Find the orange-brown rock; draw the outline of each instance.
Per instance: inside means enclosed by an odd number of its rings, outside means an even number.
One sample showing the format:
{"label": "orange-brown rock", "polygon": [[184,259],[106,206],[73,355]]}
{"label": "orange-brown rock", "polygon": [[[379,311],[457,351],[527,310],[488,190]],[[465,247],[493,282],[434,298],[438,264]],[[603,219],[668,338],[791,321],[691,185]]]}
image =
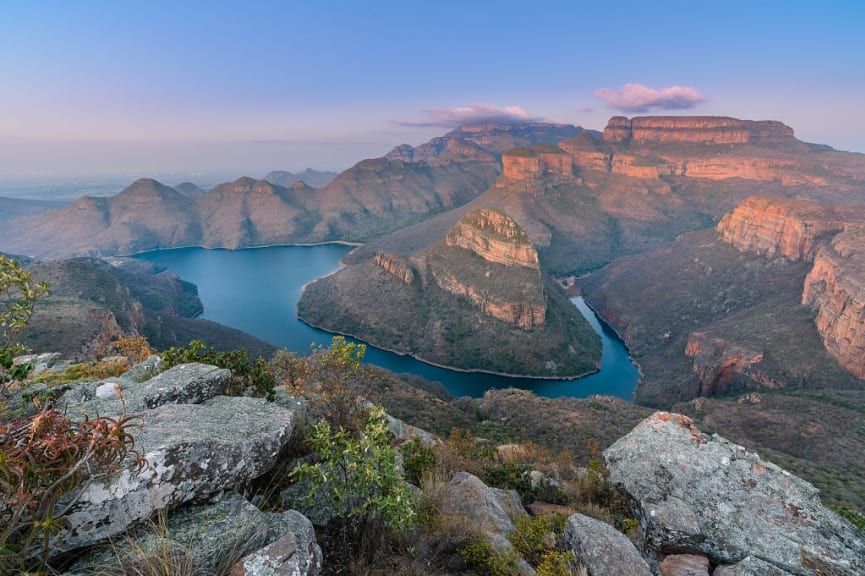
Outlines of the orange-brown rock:
{"label": "orange-brown rock", "polygon": [[827,351],[844,367],[859,378],[865,378],[865,228],[856,228],[836,235],[830,244],[821,246],[816,253],[813,266],[806,278],[801,302],[817,310],[816,325]]}
{"label": "orange-brown rock", "polygon": [[440,289],[455,295],[465,297],[472,301],[482,312],[496,319],[527,329],[541,325],[545,322],[545,307],[540,303],[532,303],[528,301],[515,300],[506,300],[493,294],[481,287],[470,284],[444,269],[436,268],[433,272],[433,276]]}
{"label": "orange-brown rock", "polygon": [[706,556],[691,554],[676,554],[665,557],[658,566],[662,576],[709,576],[709,560]]}
{"label": "orange-brown rock", "polygon": [[708,396],[736,390],[745,386],[745,382],[752,381],[758,382],[760,378],[748,373],[748,369],[763,360],[763,352],[700,332],[694,332],[689,335],[685,350],[685,355],[694,358],[694,371],[699,381],[699,396]]}
{"label": "orange-brown rock", "polygon": [[846,228],[846,222],[865,221],[865,208],[850,206],[833,206],[811,201],[787,199],[769,196],[754,196],[745,200],[723,217],[717,226],[720,237],[742,251],[750,251],[768,256],[781,255],[793,260],[812,260],[818,239],[828,234],[840,232]]}
{"label": "orange-brown rock", "polygon": [[559,149],[545,146],[544,149],[552,149],[545,152],[537,152],[522,148],[515,151],[506,152],[502,157],[503,169],[503,175],[507,180],[520,181],[547,175],[556,175],[566,177],[573,176],[574,168],[574,161],[572,157]]}
{"label": "orange-brown rock", "polygon": [[638,143],[651,142],[678,142],[720,144],[739,144],[785,142],[793,140],[793,129],[780,122],[742,120],[726,117],[698,116],[664,117],[637,117],[629,120],[623,116],[612,117],[604,131],[604,140],[611,142],[629,141]]}
{"label": "orange-brown rock", "polygon": [[473,252],[488,261],[500,263],[509,266],[522,266],[538,268],[538,253],[523,230],[512,218],[498,210],[484,208],[475,211],[462,218],[448,233],[445,240],[447,245],[460,247]]}
{"label": "orange-brown rock", "polygon": [[376,252],[374,259],[376,264],[394,276],[407,284],[412,284],[415,279],[415,274],[407,259],[401,256],[392,253]]}

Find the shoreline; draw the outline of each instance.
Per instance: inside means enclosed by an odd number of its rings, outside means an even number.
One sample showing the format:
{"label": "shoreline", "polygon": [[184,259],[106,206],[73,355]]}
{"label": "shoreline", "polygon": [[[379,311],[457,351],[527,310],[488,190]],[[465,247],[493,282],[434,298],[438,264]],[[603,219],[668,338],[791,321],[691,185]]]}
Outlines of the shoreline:
{"label": "shoreline", "polygon": [[[434,362],[408,352],[403,352],[387,348],[373,343],[350,333],[328,329],[312,323],[297,315],[298,320],[311,327],[331,334],[349,337],[368,346],[404,357],[410,358],[436,368],[464,374],[484,374],[507,378],[552,381],[567,381],[576,380],[601,372],[600,366],[594,370],[573,376],[540,376],[504,373],[490,370],[457,368]],[[316,281],[317,279],[308,283],[303,287]]]}
{"label": "shoreline", "polygon": [[[339,245],[357,248],[364,246],[364,243],[341,240],[333,240],[314,243],[280,243],[256,245],[231,248],[225,247],[211,247],[195,244],[162,248],[153,248],[128,254],[103,255],[95,256],[97,258],[132,258],[150,253],[195,248],[207,250],[222,250],[235,252],[239,251],[266,248],[291,247],[312,247],[330,245]],[[73,258],[78,256],[70,255],[63,258]]]}

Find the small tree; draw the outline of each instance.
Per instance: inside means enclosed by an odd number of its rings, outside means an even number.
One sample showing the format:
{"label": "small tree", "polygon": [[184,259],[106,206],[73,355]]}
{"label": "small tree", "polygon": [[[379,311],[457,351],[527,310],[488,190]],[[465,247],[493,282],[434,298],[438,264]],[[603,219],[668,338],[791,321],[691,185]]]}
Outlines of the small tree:
{"label": "small tree", "polygon": [[11,383],[25,378],[31,367],[27,365],[13,365],[13,359],[16,355],[24,353],[26,349],[15,341],[18,332],[25,327],[31,318],[36,301],[47,293],[48,287],[46,283],[36,283],[29,273],[17,262],[0,254],[0,394],[5,393],[7,386]]}
{"label": "small tree", "polygon": [[297,466],[293,473],[308,480],[310,484],[307,500],[311,503],[314,498],[323,498],[333,509],[340,522],[344,549],[349,549],[349,541],[357,542],[365,529],[380,523],[401,533],[414,526],[417,518],[418,499],[405,482],[397,466],[397,450],[391,446],[385,414],[382,407],[373,407],[369,412],[358,433],[354,434],[343,428],[334,429],[328,420],[322,419],[313,426],[308,442],[318,460],[315,464],[303,463]]}

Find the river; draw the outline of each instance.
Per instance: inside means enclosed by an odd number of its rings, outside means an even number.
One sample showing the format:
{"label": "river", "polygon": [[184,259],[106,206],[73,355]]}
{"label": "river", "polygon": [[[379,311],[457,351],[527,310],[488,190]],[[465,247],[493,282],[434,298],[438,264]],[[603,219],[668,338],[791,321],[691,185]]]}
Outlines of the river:
{"label": "river", "polygon": [[[204,309],[202,317],[242,330],[276,346],[300,353],[309,353],[311,344],[328,345],[332,334],[308,326],[296,317],[296,307],[304,284],[337,270],[341,259],[352,249],[347,246],[330,244],[314,246],[285,246],[235,250],[210,250],[198,248],[184,248],[139,254],[139,258],[164,265],[184,279],[197,284]],[[604,394],[631,400],[639,378],[638,370],[630,360],[627,349],[614,332],[601,322],[580,297],[571,299],[602,339],[603,351],[600,372],[581,378],[570,380],[546,380],[508,377],[479,373],[459,372],[436,367],[411,358],[368,346],[364,361],[400,373],[411,373],[442,383],[452,395],[479,397],[489,388],[523,387],[545,397],[584,397],[594,394]]]}

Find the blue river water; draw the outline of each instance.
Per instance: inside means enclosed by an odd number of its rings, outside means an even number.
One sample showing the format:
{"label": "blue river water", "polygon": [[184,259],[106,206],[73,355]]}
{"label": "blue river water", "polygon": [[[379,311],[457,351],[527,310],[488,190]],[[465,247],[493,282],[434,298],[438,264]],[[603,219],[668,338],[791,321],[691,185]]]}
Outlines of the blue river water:
{"label": "blue river water", "polygon": [[[347,246],[330,244],[314,246],[283,246],[236,250],[213,250],[189,248],[149,252],[137,257],[164,265],[184,279],[197,284],[204,309],[202,317],[242,330],[276,346],[300,353],[308,353],[312,344],[328,345],[332,334],[308,326],[296,317],[296,305],[305,284],[338,269],[340,260],[352,249]],[[639,378],[638,370],[630,360],[627,349],[614,332],[601,322],[580,297],[571,299],[602,339],[603,351],[600,371],[586,377],[570,380],[546,380],[454,371],[430,365],[412,358],[368,346],[364,361],[400,373],[412,373],[443,384],[452,395],[479,397],[488,389],[514,387],[523,388],[545,397],[584,397],[595,394],[605,394],[631,400]]]}

